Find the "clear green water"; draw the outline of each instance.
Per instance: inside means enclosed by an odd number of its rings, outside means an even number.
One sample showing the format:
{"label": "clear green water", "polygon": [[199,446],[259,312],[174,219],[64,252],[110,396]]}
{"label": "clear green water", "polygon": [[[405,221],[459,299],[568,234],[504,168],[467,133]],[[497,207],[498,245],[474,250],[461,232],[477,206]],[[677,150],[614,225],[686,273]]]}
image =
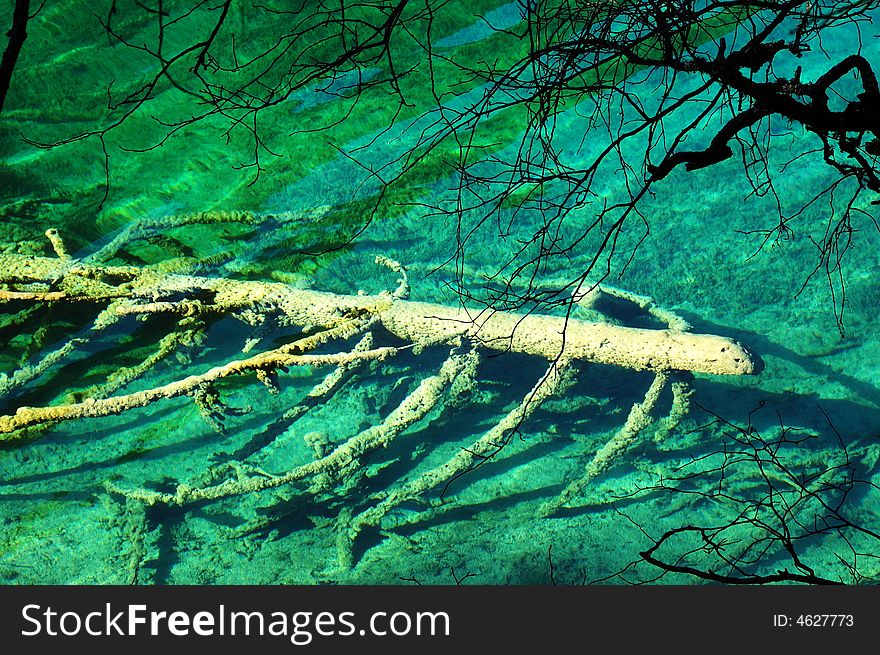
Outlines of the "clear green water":
{"label": "clear green water", "polygon": [[[758,377],[697,376],[693,411],[663,444],[641,443],[590,486],[580,504],[551,518],[537,518],[537,508],[561,489],[618,429],[650,383],[650,375],[597,366],[581,367],[575,385],[537,410],[497,459],[453,482],[441,503],[437,493],[401,506],[355,542],[355,566],[338,566],[339,515],[371,506],[378,494],[442,462],[483,434],[530,391],[544,363],[510,355],[483,360],[476,392],[464,405],[439,407],[390,446],[363,461],[368,476],[351,487],[314,496],[297,486],[180,509],[150,508],[141,535],[131,509],[104,491],[106,481],[166,490],[198,478],[215,462],[227,458],[306,393],[325,372],[300,369],[282,377],[283,393],[272,397],[257,383],[224,386],[226,402],[251,412],[228,421],[226,434],[216,434],[188,400],[169,401],[114,417],[61,424],[31,443],[6,445],[0,453],[0,580],[9,583],[126,583],[136,565],[141,583],[452,583],[467,575],[468,584],[578,583],[605,579],[693,584],[698,577],[659,574],[638,555],[666,531],[685,525],[716,526],[738,521],[771,491],[789,513],[767,518],[766,530],[791,530],[800,559],[821,576],[848,582],[877,579],[880,539],[847,528],[823,530],[829,509],[798,493],[800,480],[854,523],[880,531],[877,493],[880,421],[876,311],[880,297],[880,235],[868,218],[860,219],[841,273],[846,283],[845,338],[839,334],[828,284],[821,274],[800,290],[817,257],[811,238],[825,231],[824,207],[814,207],[797,221],[792,239],[757,251],[757,239],[742,232],[774,226],[774,200],[750,195],[737,158],[703,171],[672,173],[641,207],[651,231],[624,269],[632,245],[643,235],[637,221],[624,234],[612,282],[680,313],[699,331],[731,336],[759,352],[767,367]],[[259,179],[235,166],[250,156],[246,138],[224,141],[219,123],[205,122],[148,153],[125,152],[157,137],[148,111],[108,138],[112,181],[106,200],[102,150],[92,139],[45,151],[19,138],[52,143],[95,125],[110,77],[136,80],[143,63],[95,34],[92,10],[72,0],[48,5],[32,28],[0,124],[1,243],[11,252],[50,254],[43,231],[57,227],[77,256],[86,256],[134,220],[213,209],[293,213],[271,229],[185,227],[139,247],[133,255],[146,264],[177,256],[232,255],[201,273],[277,280],[339,293],[379,292],[395,280],[371,261],[380,252],[409,266],[413,299],[454,304],[451,221],[427,215],[414,204],[449,202],[452,177],[442,150],[393,187],[367,230],[345,247],[319,258],[300,254],[342,244],[357,228],[373,191],[362,169],[336,151],[366,144],[360,160],[380,166],[405,149],[434,101],[416,81],[406,90],[414,105],[395,118],[387,100],[370,97],[353,119],[318,135],[289,133],[319,120],[331,122],[345,102],[308,92],[267,115],[262,128],[280,157],[268,156]],[[362,372],[329,402],[309,412],[247,463],[277,474],[310,459],[302,435],[319,431],[338,441],[380,421],[419,380],[437,371],[446,352],[431,349],[418,356],[408,354]],[[62,402],[66,392],[97,383],[117,367],[139,362],[163,333],[163,322],[125,323],[4,403],[4,414],[20,406]],[[21,326],[4,317],[0,363],[7,373],[82,329],[92,311],[58,306]],[[154,386],[235,358],[251,330],[230,320],[216,322],[186,363],[169,358],[130,388]],[[538,223],[524,211],[508,238],[487,226],[469,244],[464,284],[474,290]],[[478,57],[499,47],[475,18],[475,4],[454,2],[435,39],[463,56]],[[815,156],[776,178],[781,198],[793,208],[834,177]],[[752,426],[766,441],[793,440],[776,451],[755,451],[757,440],[738,447],[742,453],[775,453],[777,465],[762,470],[744,456],[734,456],[736,429],[715,422],[715,414],[736,426]],[[593,253],[586,243],[539,276],[536,287],[564,284],[585,267]],[[765,574],[793,564],[774,540],[745,554],[747,572]],[[556,137],[580,145],[584,124],[574,107],[559,117]],[[729,532],[725,556],[767,533],[748,523]],[[501,119],[491,130],[500,152],[516,143],[516,121]],[[854,32],[841,30],[822,43],[834,62],[851,47]],[[859,483],[847,495],[821,486],[851,470],[833,469],[846,460]],[[514,7],[485,1],[495,25],[516,24]],[[713,554],[695,551],[684,561],[730,574]],[[155,111],[172,111],[182,100],[171,88],[154,100]],[[873,59],[880,49],[869,24],[863,26],[865,53]],[[777,149],[771,162],[776,167],[804,146],[793,139],[789,152]],[[610,173],[600,186],[609,198],[620,193],[619,179]],[[828,61],[818,54],[804,61],[805,72],[825,70]],[[588,207],[568,218],[572,231],[589,218]],[[681,540],[665,552],[687,553],[695,544]],[[579,152],[586,158],[598,142],[588,137]],[[49,326],[40,346],[32,345],[39,325]]]}

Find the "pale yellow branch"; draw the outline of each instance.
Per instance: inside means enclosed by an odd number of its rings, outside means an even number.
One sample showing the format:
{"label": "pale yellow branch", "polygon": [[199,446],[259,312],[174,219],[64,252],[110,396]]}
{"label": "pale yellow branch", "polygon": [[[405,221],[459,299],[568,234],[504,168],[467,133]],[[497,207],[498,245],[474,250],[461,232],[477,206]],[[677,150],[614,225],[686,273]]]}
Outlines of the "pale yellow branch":
{"label": "pale yellow branch", "polygon": [[[575,497],[582,493],[589,483],[608,469],[623,453],[634,445],[646,428],[654,422],[651,414],[655,409],[662,393],[669,383],[670,373],[661,371],[656,374],[642,401],[633,405],[623,426],[594,456],[587,465],[582,475],[567,485],[557,497],[544,504],[539,510],[539,515],[548,516],[554,513]],[[686,379],[676,379],[673,383],[673,405],[668,416],[663,420],[655,435],[655,439],[659,440],[665,437],[681,420],[689,409],[690,387]]]}
{"label": "pale yellow branch", "polygon": [[51,302],[63,300],[77,300],[96,301],[101,299],[94,299],[86,297],[78,298],[72,298],[65,292],[40,292],[10,291],[0,290],[0,302],[28,301],[41,302]]}
{"label": "pale yellow branch", "polygon": [[65,244],[57,229],[53,228],[45,230],[45,235],[49,240],[54,251],[59,258],[60,259],[70,259],[70,256],[67,252]]}
{"label": "pale yellow branch", "polygon": [[229,376],[253,371],[262,368],[274,368],[286,366],[314,366],[337,365],[360,359],[381,360],[398,353],[398,348],[384,347],[361,353],[342,353],[322,355],[297,355],[278,349],[243,360],[238,360],[211,369],[203,374],[190,376],[168,384],[135,393],[103,399],[87,399],[80,403],[43,407],[20,407],[14,415],[0,416],[0,434],[8,434],[18,430],[49,421],[55,422],[73,419],[101,417],[119,414],[127,410],[145,406],[162,399],[169,399],[190,394],[200,386]]}

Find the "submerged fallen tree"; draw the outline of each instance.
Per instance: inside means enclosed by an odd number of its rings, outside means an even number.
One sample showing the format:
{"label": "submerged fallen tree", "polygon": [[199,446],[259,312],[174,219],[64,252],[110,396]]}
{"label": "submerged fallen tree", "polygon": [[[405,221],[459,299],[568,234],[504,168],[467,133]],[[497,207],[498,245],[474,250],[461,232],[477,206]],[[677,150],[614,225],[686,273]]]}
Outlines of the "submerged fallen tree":
{"label": "submerged fallen tree", "polygon": [[[494,456],[542,402],[565,388],[574,361],[585,361],[656,374],[643,400],[635,404],[617,434],[589,461],[582,476],[569,484],[557,498],[546,503],[541,512],[548,515],[577,496],[591,479],[602,473],[654,423],[657,440],[673,429],[688,410],[691,374],[744,375],[760,372],[762,361],[741,344],[722,336],[691,333],[682,318],[655,306],[649,299],[598,285],[576,293],[573,301],[592,306],[603,294],[633,304],[664,325],[661,329],[635,328],[562,316],[485,311],[407,300],[409,289],[405,268],[382,255],[375,261],[401,275],[396,290],[372,295],[343,295],[297,288],[283,283],[195,275],[167,265],[142,266],[110,265],[107,251],[79,260],[70,256],[56,231],[46,232],[56,257],[9,254],[0,255],[0,301],[29,304],[88,303],[101,307],[90,327],[0,381],[0,398],[27,384],[93,340],[125,316],[169,315],[178,323],[159,340],[156,350],[139,364],[119,370],[76,401],[37,407],[20,406],[0,419],[0,438],[9,444],[62,421],[110,416],[176,397],[191,397],[205,420],[222,432],[224,416],[234,411],[224,403],[218,381],[235,376],[253,376],[273,393],[279,392],[279,372],[294,366],[330,366],[334,369],[281,418],[290,423],[334,393],[365,362],[390,359],[406,349],[418,354],[426,348],[447,348],[450,354],[437,372],[424,378],[381,422],[337,443],[312,443],[314,460],[279,473],[246,470],[242,462],[262,446],[243,449],[238,461],[212,466],[200,481],[179,484],[171,493],[110,483],[109,491],[146,505],[179,505],[250,493],[307,480],[312,495],[359,478],[363,456],[387,445],[424,417],[446,396],[457,397],[474,386],[482,351],[508,351],[547,360],[547,368],[527,394],[487,432],[443,463],[383,493],[377,504],[348,519],[343,533],[352,538],[366,525],[377,525],[393,508],[444,484]],[[298,331],[294,341],[253,355],[250,342],[245,356],[167,383],[128,393],[118,393],[182,344],[196,341],[210,317],[231,317],[258,328],[294,326]],[[665,418],[653,419],[665,388],[672,389],[672,402]],[[380,331],[396,345],[376,346],[374,336]],[[117,251],[122,245],[115,241],[104,248]],[[336,343],[341,350],[327,352]]]}

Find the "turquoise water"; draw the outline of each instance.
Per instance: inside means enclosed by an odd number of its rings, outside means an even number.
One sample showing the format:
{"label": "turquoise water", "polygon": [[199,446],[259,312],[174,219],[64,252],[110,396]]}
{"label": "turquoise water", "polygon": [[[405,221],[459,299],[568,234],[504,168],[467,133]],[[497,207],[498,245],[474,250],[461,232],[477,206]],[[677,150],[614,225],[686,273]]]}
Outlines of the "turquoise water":
{"label": "turquoise water", "polygon": [[[180,507],[145,506],[107,491],[106,484],[171,492],[180,484],[203,485],[223,462],[234,462],[243,476],[279,475],[313,459],[305,436],[337,444],[376,425],[444,361],[449,348],[434,347],[363,366],[334,394],[288,425],[271,426],[330,370],[298,367],[280,375],[281,393],[272,395],[250,376],[221,385],[224,404],[246,411],[226,417],[222,434],[202,419],[192,399],[176,398],[111,417],[68,421],[28,439],[7,442],[0,453],[0,579],[8,583],[346,583],[499,584],[613,582],[702,583],[697,575],[662,573],[640,555],[667,531],[686,526],[729,527],[715,536],[720,550],[706,549],[688,533],[672,538],[660,552],[666,560],[731,575],[797,571],[783,542],[790,537],[801,562],[818,576],[849,583],[877,580],[877,484],[880,423],[876,318],[880,235],[869,217],[859,217],[839,277],[808,276],[816,264],[815,240],[826,232],[827,205],[815,205],[792,223],[792,236],[761,248],[755,231],[776,225],[776,199],[752,195],[738,156],[700,172],[674,171],[640,206],[651,232],[636,218],[628,223],[611,264],[611,284],[644,295],[684,317],[699,332],[731,337],[753,349],[766,364],[759,376],[696,376],[692,410],[669,436],[655,445],[648,433],[566,507],[547,519],[538,514],[621,428],[633,404],[642,401],[652,375],[610,366],[577,365],[569,387],[540,405],[496,456],[475,470],[392,509],[379,524],[348,540],[348,523],[393,490],[468,448],[524,399],[547,367],[540,358],[511,354],[482,358],[475,387],[456,402],[444,400],[385,448],[366,455],[352,476],[315,494],[307,482]],[[253,154],[246,133],[225,141],[221,121],[204,121],[156,150],[135,153],[163,132],[150,115],[184,110],[180,93],[164,86],[149,108],[107,137],[110,187],[105,187],[104,155],[95,138],[45,150],[21,140],[55,143],[100,122],[109,79],[140,83],[145,61],[104,39],[89,10],[70,0],[42,9],[33,25],[2,116],[3,252],[52,256],[44,230],[58,228],[72,254],[84,261],[136,222],[199,211],[251,211],[265,217],[254,224],[220,223],[163,228],[130,245],[112,263],[143,266],[178,258],[196,275],[270,281],[342,294],[393,289],[397,276],[373,263],[380,253],[408,267],[412,299],[456,306],[458,285],[481,299],[486,283],[546,218],[524,204],[507,234],[498,233],[513,211],[473,232],[461,270],[455,267],[454,217],[434,213],[457,202],[453,151],[441,148],[377,198],[378,180],[366,172],[395,161],[436,117],[434,98],[415,82],[406,90],[412,105],[397,112],[393,99],[371,97],[346,120],[320,133],[297,133],[318,121],[333,122],[351,103],[334,95],[346,82],[310,87],[266,115],[262,130],[275,155],[262,152],[263,172],[237,166]],[[65,404],[121,367],[141,363],[174,325],[168,318],[124,319],[3,400],[4,415],[23,405]],[[290,326],[262,331],[225,317],[117,393],[153,388],[237,358],[248,339],[259,336],[255,352],[295,338]],[[2,370],[11,373],[86,331],[98,308],[59,303],[37,311],[12,303],[2,320]],[[438,48],[475,58],[498,50],[477,9],[498,29],[518,25],[516,3],[454,3],[434,36]],[[786,213],[792,213],[836,178],[815,155],[773,177]],[[583,130],[587,100],[557,115],[554,136],[568,161],[587,160],[608,138],[601,128]],[[560,289],[587,268],[596,244],[587,240],[535,271],[534,289]],[[567,215],[562,238],[576,239],[603,199],[621,198],[624,176],[608,165],[593,187],[598,197]],[[850,53],[856,32],[852,27],[829,32],[819,50],[799,62],[808,76]],[[501,161],[516,153],[517,120],[501,119],[481,133]],[[770,153],[771,172],[815,144],[800,134],[778,137]],[[872,24],[860,25],[865,55],[874,61],[879,47]],[[149,26],[122,17],[134,35],[149,34]],[[448,103],[463,107],[479,87]],[[375,217],[361,233],[365,213],[375,209]],[[465,212],[463,224],[472,226],[479,215]],[[491,173],[495,164],[488,155],[481,170]],[[625,311],[609,320],[633,320]]]}

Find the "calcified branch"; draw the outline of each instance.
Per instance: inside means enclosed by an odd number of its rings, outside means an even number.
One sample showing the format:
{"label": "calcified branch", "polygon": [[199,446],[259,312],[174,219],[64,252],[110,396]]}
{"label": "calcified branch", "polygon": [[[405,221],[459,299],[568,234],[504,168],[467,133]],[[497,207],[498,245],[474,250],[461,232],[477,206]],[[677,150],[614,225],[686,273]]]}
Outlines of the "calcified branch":
{"label": "calcified branch", "polygon": [[[690,384],[692,377],[688,372],[662,370],[657,372],[642,401],[633,405],[624,424],[614,437],[603,446],[586,466],[582,475],[569,483],[557,497],[545,503],[538,511],[541,516],[551,515],[581,494],[591,481],[608,470],[621,455],[635,445],[641,436],[656,420],[651,416],[656,410],[661,395],[667,387],[671,387],[672,403],[667,415],[659,420],[654,436],[654,441],[659,444],[680,422],[689,410],[693,390]],[[687,330],[691,327],[686,321],[670,310],[657,306],[651,298],[603,285],[594,285],[585,291],[580,288],[574,294],[575,302],[588,309],[594,309],[605,295],[631,303],[677,332]]]}
{"label": "calcified branch", "polygon": [[[275,435],[285,431],[309,411],[329,401],[353,374],[371,360],[353,359],[339,364],[306,394],[302,399],[289,409],[279,418],[271,423],[263,431],[234,453],[233,457],[237,460],[244,459],[258,452],[274,440]],[[362,353],[372,350],[374,340],[371,332],[367,332],[355,346],[351,353]],[[259,380],[268,388],[270,393],[279,393],[277,376],[266,375]],[[205,479],[213,479],[217,476],[212,472]]]}
{"label": "calcified branch", "polygon": [[677,425],[687,412],[691,391],[687,380],[677,379],[670,385],[670,372],[657,372],[642,401],[634,404],[629,413],[623,427],[595,455],[587,465],[582,475],[568,484],[556,498],[544,504],[538,512],[543,516],[549,516],[581,494],[591,481],[609,469],[620,456],[634,445],[643,433],[655,420],[651,415],[656,409],[662,393],[667,386],[673,386],[673,403],[668,415],[662,420],[655,434],[655,440],[661,440]]}
{"label": "calcified branch", "polygon": [[[6,291],[0,290],[0,302],[28,301],[47,302],[72,299],[65,292],[42,292]],[[83,298],[85,301],[89,298]]]}
{"label": "calcified branch", "polygon": [[519,427],[544,401],[555,393],[562,383],[569,360],[558,360],[553,362],[520,404],[510,411],[491,429],[471,445],[460,450],[447,462],[426,472],[410,482],[390,491],[380,503],[354,518],[350,527],[342,526],[344,535],[340,540],[340,558],[343,563],[350,563],[350,544],[364,527],[378,524],[385,515],[402,503],[420,496],[424,493],[439,486],[492,459],[514,435]]}
{"label": "calcified branch", "polygon": [[[133,243],[167,234],[171,230],[198,225],[236,224],[250,227],[263,226],[310,218],[320,218],[327,211],[327,207],[318,207],[306,213],[288,213],[259,214],[243,211],[210,211],[171,215],[133,221],[110,241],[75,265],[58,229],[50,228],[45,233],[53,251],[70,268],[66,269],[70,277],[67,290],[56,290],[52,272],[42,275],[33,269],[22,278],[12,269],[0,269],[0,280],[15,283],[28,290],[9,290],[0,288],[0,302],[28,302],[40,304],[86,302],[93,304],[111,303],[98,314],[91,326],[33,362],[24,366],[10,375],[0,374],[0,399],[7,398],[10,393],[64,362],[81,347],[98,339],[126,315],[177,314],[183,318],[173,332],[162,338],[157,351],[137,365],[119,368],[106,382],[80,392],[77,396],[96,399],[105,398],[148,371],[167,356],[177,351],[178,346],[194,344],[201,339],[205,326],[188,318],[198,316],[221,317],[224,311],[207,307],[197,299],[182,299],[174,303],[135,301],[125,289],[116,290],[100,280],[108,279],[117,284],[135,277],[136,268],[104,265],[125,250],[130,250]],[[157,272],[181,273],[207,262],[172,260],[156,265]],[[240,264],[261,254],[254,252],[238,258]],[[92,263],[99,264],[92,268],[81,266]],[[25,317],[12,318],[14,324]],[[49,427],[55,423],[44,423],[42,427]]]}
{"label": "calcified branch", "polygon": [[659,445],[690,411],[691,401],[694,391],[691,385],[692,376],[683,372],[676,372],[671,384],[672,398],[672,405],[669,412],[661,421],[654,435],[654,442]]}
{"label": "calcified branch", "polygon": [[616,298],[632,303],[667,326],[672,330],[687,331],[692,328],[683,318],[667,309],[657,306],[652,298],[616,288],[603,284],[594,285],[583,285],[574,292],[573,299],[578,305],[586,309],[595,309],[604,296]]}
{"label": "calcified branch", "polygon": [[467,362],[466,356],[453,354],[441,368],[438,374],[427,378],[380,424],[367,429],[336,448],[328,455],[280,475],[267,475],[233,479],[207,488],[194,488],[188,485],[179,485],[174,494],[164,494],[142,489],[129,491],[109,484],[110,490],[149,504],[160,503],[178,505],[191,502],[214,499],[254,492],[289,484],[305,479],[316,478],[318,487],[324,488],[340,477],[351,474],[359,465],[359,458],[370,451],[386,446],[409,426],[421,419],[437,404],[444,389],[448,387]]}
{"label": "calcified branch", "polygon": [[288,366],[319,366],[345,363],[360,359],[383,359],[398,353],[396,348],[386,347],[360,353],[343,353],[323,355],[298,354],[312,349],[333,338],[342,338],[355,329],[355,325],[345,325],[335,330],[329,330],[266,353],[213,368],[203,374],[189,376],[181,380],[144,391],[103,399],[90,398],[80,403],[45,407],[21,407],[11,416],[0,417],[0,433],[9,433],[41,423],[115,415],[136,408],[145,406],[162,399],[170,399],[186,395],[191,396],[200,404],[207,390],[212,389],[213,383],[230,376],[259,371],[269,371]]}

